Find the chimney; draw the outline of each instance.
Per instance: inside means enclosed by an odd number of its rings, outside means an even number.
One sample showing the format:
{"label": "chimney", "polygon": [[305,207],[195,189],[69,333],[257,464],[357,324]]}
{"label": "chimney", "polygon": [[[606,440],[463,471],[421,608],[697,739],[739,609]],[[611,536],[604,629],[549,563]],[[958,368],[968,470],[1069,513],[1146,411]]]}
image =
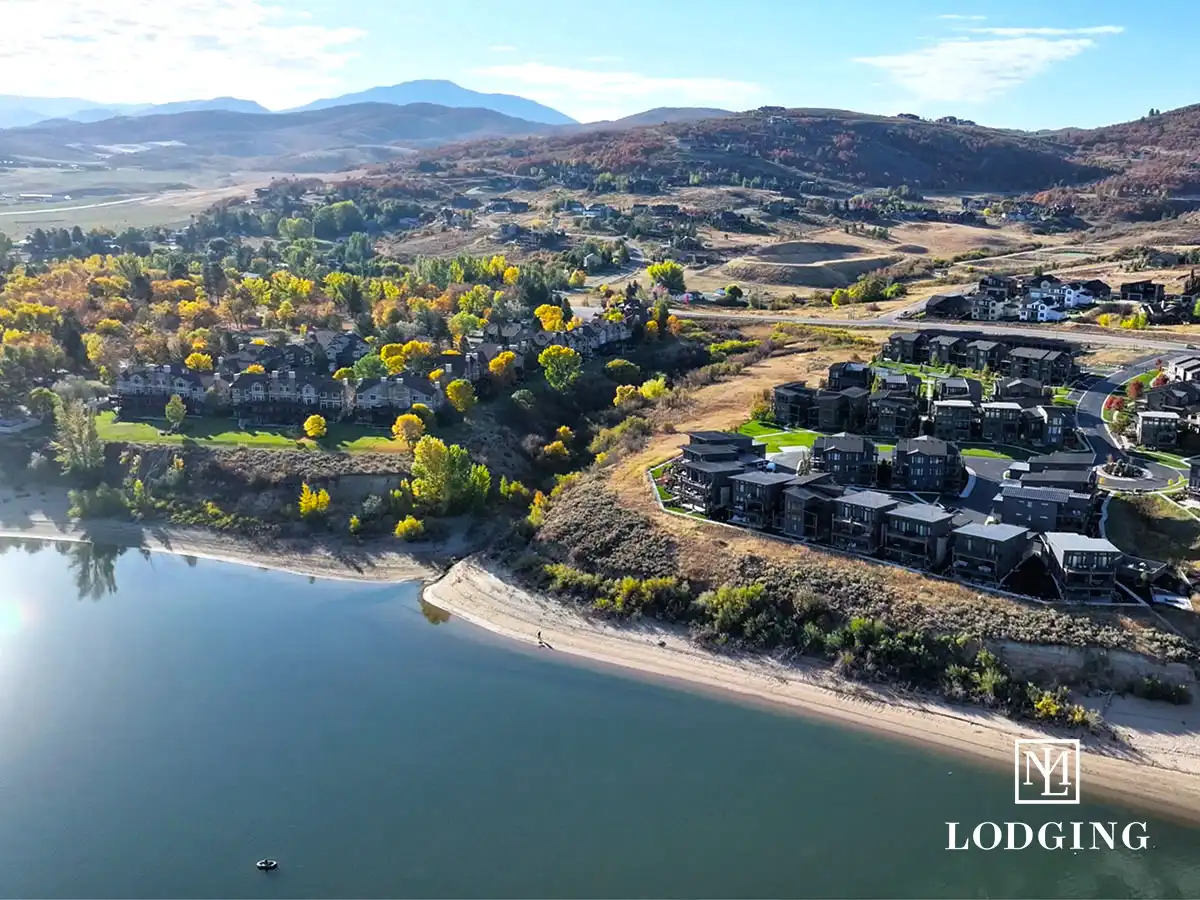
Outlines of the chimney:
{"label": "chimney", "polygon": [[296,372],[293,370],[289,370],[288,375],[289,381],[295,382],[296,378]]}

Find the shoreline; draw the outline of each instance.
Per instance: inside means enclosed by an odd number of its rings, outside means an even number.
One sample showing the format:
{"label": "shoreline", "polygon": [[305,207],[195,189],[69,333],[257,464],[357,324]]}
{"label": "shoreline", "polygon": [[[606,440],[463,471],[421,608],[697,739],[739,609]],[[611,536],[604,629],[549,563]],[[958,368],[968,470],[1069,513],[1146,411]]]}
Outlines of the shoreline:
{"label": "shoreline", "polygon": [[[956,755],[1011,771],[1016,737],[1062,736],[975,706],[949,704],[933,697],[900,693],[841,679],[826,665],[789,665],[754,655],[720,655],[698,648],[683,631],[652,622],[624,624],[586,615],[561,602],[534,594],[518,586],[501,568],[472,557],[456,563],[443,577],[425,586],[422,597],[427,602],[475,626],[536,648],[535,635],[539,632],[554,652],[727,698],[737,698]],[[1122,698],[1119,710],[1111,697],[1104,717],[1121,740],[1083,734],[1082,766],[1085,796],[1116,799],[1131,806],[1152,809],[1158,814],[1200,824],[1200,715],[1196,704],[1186,707]]]}
{"label": "shoreline", "polygon": [[[109,545],[248,566],[300,576],[346,581],[378,583],[412,581],[428,584],[442,576],[442,570],[425,556],[388,549],[373,549],[370,544],[334,548],[322,541],[308,538],[274,540],[271,547],[261,546],[251,539],[200,528],[114,520],[56,521],[42,515],[32,515],[24,519],[18,527],[0,520],[0,538]],[[437,555],[436,545],[432,546],[429,557]]]}

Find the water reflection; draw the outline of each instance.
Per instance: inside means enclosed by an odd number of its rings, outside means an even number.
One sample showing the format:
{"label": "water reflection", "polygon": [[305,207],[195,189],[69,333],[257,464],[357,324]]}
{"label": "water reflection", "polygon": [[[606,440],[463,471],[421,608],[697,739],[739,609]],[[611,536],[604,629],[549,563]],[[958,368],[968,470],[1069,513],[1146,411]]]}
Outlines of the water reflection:
{"label": "water reflection", "polygon": [[451,614],[429,603],[422,598],[419,602],[422,614],[427,621],[436,626],[444,623],[450,620]]}
{"label": "water reflection", "polygon": [[[78,600],[90,599],[96,602],[107,595],[116,593],[115,562],[128,549],[115,545],[59,542],[55,544],[56,551],[68,558],[68,567],[72,574],[78,594]],[[149,559],[150,550],[143,550],[143,557]]]}

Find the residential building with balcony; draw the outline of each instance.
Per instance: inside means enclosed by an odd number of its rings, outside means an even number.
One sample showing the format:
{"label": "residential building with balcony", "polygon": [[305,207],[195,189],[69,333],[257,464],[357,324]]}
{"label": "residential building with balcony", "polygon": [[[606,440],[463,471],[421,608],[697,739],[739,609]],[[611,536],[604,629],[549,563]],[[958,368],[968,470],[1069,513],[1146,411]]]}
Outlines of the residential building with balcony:
{"label": "residential building with balcony", "polygon": [[837,548],[865,555],[875,555],[882,547],[886,513],[900,504],[887,494],[872,491],[859,491],[844,494],[834,501],[831,535],[831,543]]}
{"label": "residential building with balcony", "polygon": [[783,533],[797,539],[826,543],[830,542],[834,503],[844,492],[844,488],[836,483],[830,473],[813,473],[808,475],[798,476],[789,484],[783,488]]}
{"label": "residential building with balcony", "polygon": [[930,339],[928,346],[928,361],[931,365],[944,366],[961,366],[965,364],[967,342],[964,338],[953,335],[938,335]]}
{"label": "residential building with balcony", "polygon": [[1016,347],[1009,352],[1006,362],[1007,374],[1015,378],[1029,378],[1038,380],[1045,384],[1065,384],[1070,380],[1075,363],[1070,353],[1062,350],[1045,349],[1032,347]]}
{"label": "residential building with balcony", "polygon": [[732,488],[730,515],[730,522],[761,530],[773,530],[781,528],[784,514],[782,495],[783,488],[795,480],[795,476],[789,473],[754,471],[731,476],[729,480]]}
{"label": "residential building with balcony", "polygon": [[674,466],[673,487],[680,507],[701,513],[709,518],[722,518],[728,513],[732,502],[732,485],[730,479],[745,472],[745,465],[734,460],[709,461],[701,459],[685,459]]}
{"label": "residential building with balcony", "polygon": [[976,403],[982,402],[982,384],[978,380],[959,376],[942,378],[934,382],[934,394],[935,400],[966,400]]}
{"label": "residential building with balcony", "polygon": [[1030,546],[1032,535],[1026,527],[1009,524],[984,524],[972,523],[953,530],[953,574],[965,580],[983,584],[1002,584],[1008,576],[1021,562]]}
{"label": "residential building with balcony", "polygon": [[814,443],[812,450],[812,466],[814,472],[827,472],[840,484],[870,485],[875,483],[878,471],[878,453],[872,441],[860,435],[843,433],[820,437]]}
{"label": "residential building with balcony", "polygon": [[1044,387],[1041,381],[1030,378],[1008,378],[998,380],[995,384],[995,400],[1020,400],[1024,399],[1041,400],[1045,395]]}
{"label": "residential building with balcony", "polygon": [[965,361],[966,367],[979,372],[986,370],[993,371],[999,371],[1008,351],[1007,345],[993,340],[980,339],[968,342],[965,353]]}
{"label": "residential building with balcony", "polygon": [[1002,523],[1024,527],[1035,532],[1068,532],[1085,533],[1095,511],[1092,495],[1058,488],[1032,487],[1005,484],[1001,489],[1001,494],[994,511]]}
{"label": "residential building with balcony", "polygon": [[915,433],[919,425],[918,400],[912,395],[902,391],[885,391],[872,392],[868,400],[868,414],[866,429],[869,433],[882,437],[901,438]]}
{"label": "residential building with balcony", "polygon": [[1042,540],[1047,552],[1044,558],[1063,601],[1082,603],[1106,603],[1112,601],[1116,585],[1117,571],[1122,559],[1122,552],[1106,539],[1086,537],[1072,533],[1049,532],[1042,535]]}
{"label": "residential building with balcony", "polygon": [[900,564],[919,569],[932,570],[938,569],[946,559],[951,543],[950,536],[954,515],[937,506],[917,503],[897,506],[884,513],[885,523],[883,545],[884,558]]}
{"label": "residential building with balcony", "polygon": [[1136,422],[1136,438],[1138,445],[1151,449],[1172,449],[1177,446],[1180,421],[1180,416],[1177,412],[1157,411],[1138,411]]}
{"label": "residential building with balcony", "polygon": [[826,383],[826,389],[833,391],[841,391],[847,388],[857,387],[867,391],[871,388],[874,377],[874,372],[869,364],[849,361],[834,363],[829,367]]}
{"label": "residential building with balcony", "polygon": [[904,373],[893,372],[885,369],[879,369],[875,385],[876,392],[881,391],[904,394],[915,398],[919,397],[923,383],[922,379],[915,375]]}
{"label": "residential building with balcony", "polygon": [[891,489],[917,492],[956,493],[961,487],[962,466],[958,448],[955,444],[936,437],[923,436],[899,441],[893,453]]}
{"label": "residential building with balcony", "polygon": [[933,403],[933,423],[935,436],[943,440],[964,442],[972,439],[978,408],[976,404],[968,400],[940,400]]}
{"label": "residential building with balcony", "polygon": [[1032,446],[1047,449],[1057,449],[1063,446],[1075,420],[1075,409],[1067,407],[1042,404],[1034,407],[1027,407],[1022,410],[1022,438]]}
{"label": "residential building with balcony", "polygon": [[834,432],[847,430],[860,431],[865,428],[868,410],[869,391],[859,387],[850,387],[839,391],[821,390],[817,396],[817,426],[821,431]]}
{"label": "residential building with balcony", "polygon": [[891,335],[885,347],[886,358],[904,363],[924,363],[928,358],[928,335],[923,332],[898,332]]}
{"label": "residential building with balcony", "polygon": [[775,386],[774,391],[774,410],[775,420],[778,424],[789,427],[809,427],[814,423],[817,404],[817,391],[809,387],[802,380]]}
{"label": "residential building with balcony", "polygon": [[1020,440],[1022,419],[1022,405],[1014,401],[992,401],[981,405],[981,433],[983,442],[1012,444]]}

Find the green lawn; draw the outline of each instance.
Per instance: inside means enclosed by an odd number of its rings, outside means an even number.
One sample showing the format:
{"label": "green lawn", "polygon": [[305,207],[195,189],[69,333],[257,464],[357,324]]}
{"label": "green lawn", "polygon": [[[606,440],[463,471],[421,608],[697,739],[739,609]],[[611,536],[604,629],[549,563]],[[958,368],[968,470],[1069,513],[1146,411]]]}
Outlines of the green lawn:
{"label": "green lawn", "polygon": [[961,455],[987,458],[1021,460],[1027,459],[1033,454],[1025,449],[1013,446],[1003,445],[1003,451],[993,449],[997,445],[964,443],[960,445]]}
{"label": "green lawn", "polygon": [[752,420],[739,428],[738,433],[754,437],[758,437],[767,434],[773,434],[786,429],[781,426]]}
{"label": "green lawn", "polygon": [[228,420],[194,417],[185,420],[182,434],[164,434],[165,421],[143,422],[116,421],[113,412],[103,412],[97,418],[97,431],[104,441],[113,441],[176,445],[191,441],[201,445],[222,446],[248,446],[283,449],[298,449],[352,452],[383,452],[399,450],[394,439],[362,426],[345,424],[330,424],[326,437],[316,441],[302,437],[299,427],[293,432],[270,430],[239,431],[233,428]]}
{"label": "green lawn", "polygon": [[1190,470],[1190,465],[1186,459],[1177,455],[1161,451],[1145,450],[1143,449],[1134,451],[1134,455],[1146,457],[1169,467],[1186,471]]}

